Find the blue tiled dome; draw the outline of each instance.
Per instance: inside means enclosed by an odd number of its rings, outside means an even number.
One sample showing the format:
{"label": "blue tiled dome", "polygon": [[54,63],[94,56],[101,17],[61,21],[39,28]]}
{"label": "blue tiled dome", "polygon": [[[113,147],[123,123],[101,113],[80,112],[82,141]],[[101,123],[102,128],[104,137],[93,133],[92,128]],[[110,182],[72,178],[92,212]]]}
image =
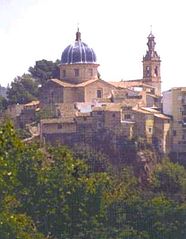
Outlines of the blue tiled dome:
{"label": "blue tiled dome", "polygon": [[89,63],[96,63],[96,57],[95,53],[92,48],[88,47],[88,45],[82,42],[81,39],[81,35],[78,29],[78,31],[76,34],[76,38],[75,43],[70,45],[66,47],[62,54],[61,59],[61,64],[79,64],[84,63],[82,64]]}

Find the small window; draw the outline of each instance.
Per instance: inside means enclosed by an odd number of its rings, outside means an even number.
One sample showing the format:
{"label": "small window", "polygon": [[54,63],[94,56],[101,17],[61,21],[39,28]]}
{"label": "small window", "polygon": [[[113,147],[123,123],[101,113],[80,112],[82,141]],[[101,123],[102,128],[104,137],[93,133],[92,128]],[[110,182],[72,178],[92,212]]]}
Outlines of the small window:
{"label": "small window", "polygon": [[176,136],[176,130],[173,130],[173,136]]}
{"label": "small window", "polygon": [[97,98],[102,98],[102,90],[98,89],[100,90],[97,90]]}
{"label": "small window", "polygon": [[148,132],[151,133],[152,133],[152,128],[148,128]]}
{"label": "small window", "polygon": [[58,129],[62,129],[62,124],[58,124],[57,127]]}
{"label": "small window", "polygon": [[156,66],[154,70],[154,76],[156,76],[157,78],[158,74],[158,66]]}
{"label": "small window", "polygon": [[125,120],[127,120],[131,119],[131,115],[129,114],[125,114],[124,117]]}
{"label": "small window", "polygon": [[97,115],[102,115],[102,111],[97,111]]}
{"label": "small window", "polygon": [[63,77],[66,77],[66,70],[63,70]]}
{"label": "small window", "polygon": [[74,69],[74,73],[75,77],[78,77],[79,75],[79,69]]}
{"label": "small window", "polygon": [[85,116],[83,118],[85,122],[87,119],[87,117]]}
{"label": "small window", "polygon": [[150,66],[146,66],[146,77],[150,77]]}
{"label": "small window", "polygon": [[93,69],[89,69],[89,76],[93,76]]}
{"label": "small window", "polygon": [[116,116],[114,112],[112,115],[113,118]]}

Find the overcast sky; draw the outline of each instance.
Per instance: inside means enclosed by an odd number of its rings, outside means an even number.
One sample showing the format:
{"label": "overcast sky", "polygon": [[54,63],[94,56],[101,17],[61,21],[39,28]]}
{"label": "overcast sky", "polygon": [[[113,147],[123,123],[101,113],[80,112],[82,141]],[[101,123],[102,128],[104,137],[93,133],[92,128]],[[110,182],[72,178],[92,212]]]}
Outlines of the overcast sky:
{"label": "overcast sky", "polygon": [[100,65],[99,70],[103,80],[110,81],[114,81],[138,79],[142,78],[142,58],[146,51],[147,47],[147,37],[150,32],[150,25],[152,25],[152,31],[155,36],[156,44],[156,49],[162,60],[161,70],[163,89],[164,91],[176,86],[186,86],[186,78],[185,74],[186,68],[186,13],[185,0],[158,0],[154,1],[148,0],[42,0],[0,0],[0,84],[6,86],[17,76],[27,72],[29,66],[34,66],[36,60],[46,59],[47,60],[53,60],[60,59],[63,49],[75,40],[75,34],[78,21],[82,35],[82,40],[95,50],[98,62]]}

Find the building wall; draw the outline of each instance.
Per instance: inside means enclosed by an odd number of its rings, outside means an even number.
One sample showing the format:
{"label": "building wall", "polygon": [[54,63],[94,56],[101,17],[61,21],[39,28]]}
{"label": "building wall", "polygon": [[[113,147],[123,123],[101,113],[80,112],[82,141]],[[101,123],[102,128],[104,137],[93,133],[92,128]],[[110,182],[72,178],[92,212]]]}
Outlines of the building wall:
{"label": "building wall", "polygon": [[154,119],[153,115],[145,115],[145,132],[147,140],[148,143],[152,144],[152,140],[154,128]]}
{"label": "building wall", "polygon": [[65,122],[61,123],[63,122],[59,123],[61,122],[47,123],[45,120],[45,123],[42,123],[42,120],[41,123],[42,134],[54,134],[58,133],[56,134],[75,133],[77,131],[76,128],[76,124],[74,123],[66,123]]}
{"label": "building wall", "polygon": [[141,113],[135,112],[134,113],[134,120],[136,124],[135,127],[135,135],[136,137],[140,137],[145,138],[146,134],[145,136],[145,115]]}
{"label": "building wall", "polygon": [[82,87],[78,88],[72,87],[65,87],[64,90],[63,95],[64,93],[64,99],[63,103],[81,102],[84,102],[84,88]]}
{"label": "building wall", "polygon": [[146,139],[148,141],[146,142],[152,144],[153,131],[154,123],[154,119],[153,114],[140,112],[136,111],[134,111],[134,121],[136,125],[135,126],[135,136],[138,136]]}
{"label": "building wall", "polygon": [[170,151],[171,144],[170,131],[171,124],[170,120],[164,119],[157,117],[155,117],[154,120],[154,132],[153,137],[158,141],[154,142],[157,143],[158,150],[163,153],[169,153]]}
{"label": "building wall", "polygon": [[184,135],[184,129],[186,129],[186,125],[183,124],[184,118],[186,118],[183,113],[184,111],[184,106],[186,106],[186,101],[185,103],[184,99],[186,95],[186,88],[176,88],[172,90],[173,96],[173,102],[172,104],[173,108],[172,113],[173,111],[173,117],[172,136],[173,150],[179,152],[186,152],[186,139]]}
{"label": "building wall", "polygon": [[[111,97],[112,88],[113,90],[115,87],[107,83],[103,83],[105,82],[100,80],[98,81],[97,81],[93,83],[86,86],[85,87],[85,102],[92,102],[97,99],[102,99],[108,98]],[[99,98],[97,95],[97,91],[100,90],[101,92],[101,97]]]}
{"label": "building wall", "polygon": [[63,90],[64,92],[64,87],[61,86],[54,83],[50,81],[49,81],[42,87],[41,88],[39,94],[40,105],[42,106],[48,104],[59,103],[63,103],[64,101],[64,95]]}
{"label": "building wall", "polygon": [[163,94],[162,101],[163,109],[163,113],[168,115],[172,116],[173,112],[173,107],[172,103],[173,103],[172,95],[172,91],[168,91],[161,93]]}
{"label": "building wall", "polygon": [[[107,132],[113,132],[113,136],[115,134],[122,137],[123,136],[127,138],[133,138],[133,124],[129,124],[129,122],[121,122],[121,111],[93,111],[90,115],[80,116],[76,116],[74,122],[68,123],[70,122],[63,122],[59,119],[41,120],[40,126],[41,130],[41,140],[43,141],[44,139],[51,143],[54,143],[51,141],[61,140],[59,141],[64,143],[68,142],[68,144],[71,137],[72,142],[80,143],[81,142],[85,142],[91,144],[93,139],[97,133],[101,137],[105,137],[107,134]],[[103,135],[100,134],[100,130],[102,131]],[[51,139],[49,138],[51,134]]]}
{"label": "building wall", "polygon": [[122,134],[122,130],[123,130],[121,127],[121,111],[105,111],[105,119],[104,121],[105,125],[104,123],[105,128],[107,128],[112,129],[118,136],[118,134]]}
{"label": "building wall", "polygon": [[178,88],[173,88],[169,91],[163,93],[163,112],[172,116],[171,135],[171,145],[172,143],[171,150],[173,152],[182,153],[186,153],[186,87],[176,87]]}
{"label": "building wall", "polygon": [[[66,81],[70,83],[79,83],[87,81],[93,79],[97,79],[98,77],[98,73],[97,69],[99,65],[97,64],[71,64],[67,65],[60,65],[60,79]],[[79,75],[77,76],[75,76],[75,70],[78,69],[79,71]]]}

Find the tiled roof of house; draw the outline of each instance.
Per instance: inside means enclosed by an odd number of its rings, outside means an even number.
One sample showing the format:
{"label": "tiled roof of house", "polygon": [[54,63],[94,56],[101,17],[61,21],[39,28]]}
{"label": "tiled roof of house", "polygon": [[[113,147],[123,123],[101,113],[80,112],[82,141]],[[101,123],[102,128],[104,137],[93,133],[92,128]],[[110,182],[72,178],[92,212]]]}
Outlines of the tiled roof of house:
{"label": "tiled roof of house", "polygon": [[129,96],[129,97],[132,96],[138,96],[139,94],[139,92],[126,88],[121,88],[123,89],[116,89],[112,90],[112,93],[113,97],[118,98],[125,98]]}
{"label": "tiled roof of house", "polygon": [[138,79],[139,80],[122,81],[116,82],[108,82],[118,88],[123,88],[138,87],[143,87],[150,88],[154,89],[155,87],[152,86],[144,83],[143,84],[142,80]]}
{"label": "tiled roof of house", "polygon": [[165,115],[164,114],[158,113],[159,114],[154,114],[154,116],[159,118],[167,120],[171,119],[172,118]]}
{"label": "tiled roof of house", "polygon": [[141,108],[133,108],[133,111],[140,113],[147,114],[154,114],[151,112],[149,112]]}
{"label": "tiled roof of house", "polygon": [[149,107],[142,107],[140,108],[151,113],[161,113],[159,111],[153,108]]}
{"label": "tiled roof of house", "polygon": [[133,108],[134,111],[139,112],[145,114],[152,114],[156,117],[167,120],[170,119],[171,119],[171,118],[163,114],[157,110],[154,109],[149,107],[141,107],[139,108]]}
{"label": "tiled roof of house", "polygon": [[73,86],[73,88],[84,87],[88,85],[97,81],[99,81],[99,79],[93,79],[77,84],[75,84],[63,81],[64,80],[54,79],[49,80],[64,87],[65,87],[69,88],[68,87],[72,88]]}
{"label": "tiled roof of house", "polygon": [[103,82],[105,84],[109,85],[114,88],[114,85],[109,82],[104,81],[99,79],[92,79],[78,84],[74,84],[69,82],[63,81],[65,80],[54,79],[50,79],[50,81],[55,83],[61,86],[65,87],[69,88],[67,87],[73,88],[71,87],[75,88],[84,87],[92,83],[97,82]]}

